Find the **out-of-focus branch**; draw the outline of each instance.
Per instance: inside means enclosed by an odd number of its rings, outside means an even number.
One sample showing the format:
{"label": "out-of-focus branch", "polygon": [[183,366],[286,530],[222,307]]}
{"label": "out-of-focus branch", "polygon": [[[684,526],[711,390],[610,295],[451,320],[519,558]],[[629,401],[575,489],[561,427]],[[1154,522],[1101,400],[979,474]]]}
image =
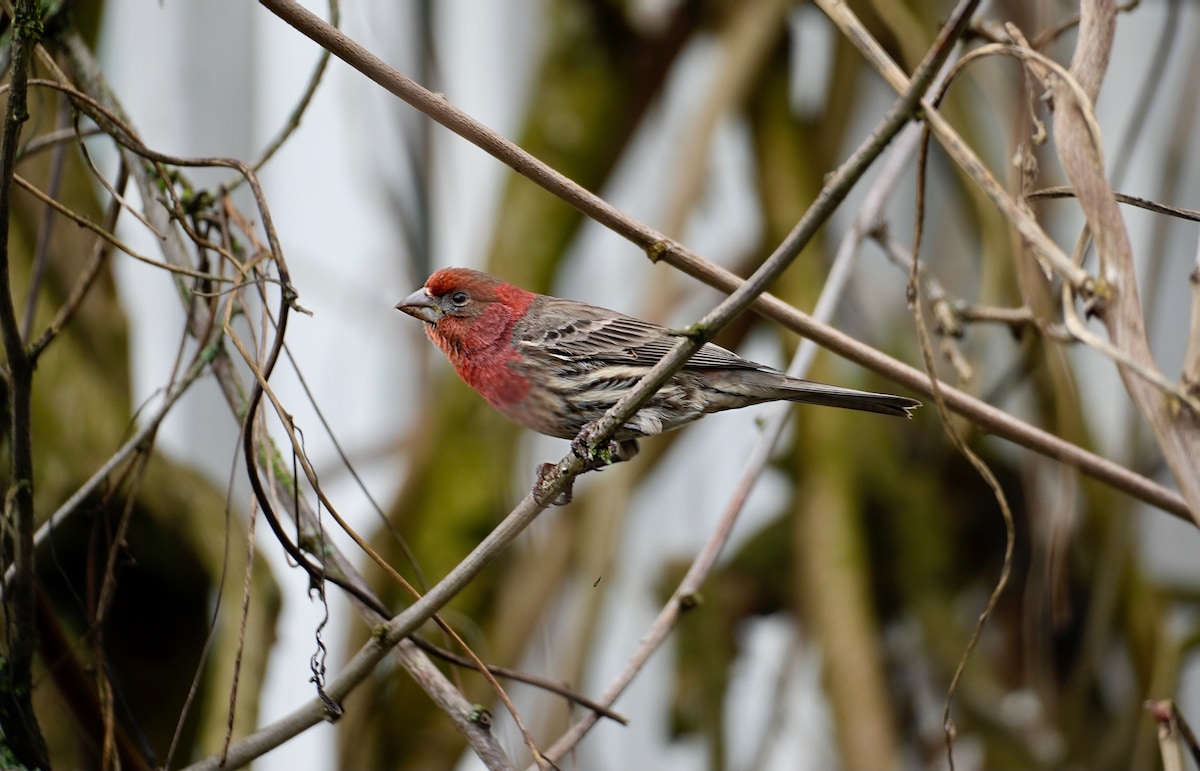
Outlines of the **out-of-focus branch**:
{"label": "out-of-focus branch", "polygon": [[[29,354],[35,361],[47,347],[62,331],[74,316],[91,287],[101,274],[101,270],[112,250],[113,242],[101,236],[96,241],[88,261],[63,304],[50,323],[28,347]],[[110,234],[115,231],[116,223],[122,208],[121,202],[115,197],[110,203],[101,227],[102,232]],[[122,162],[118,171],[116,188],[124,190],[128,177],[128,170]]]}
{"label": "out-of-focus branch", "polygon": [[721,53],[714,82],[705,91],[705,98],[693,118],[689,121],[684,135],[679,142],[672,187],[666,198],[663,231],[673,239],[681,236],[688,217],[704,189],[704,181],[709,177],[711,143],[720,120],[745,99],[745,93],[765,61],[775,49],[786,14],[793,4],[790,0],[755,0],[731,6],[717,35],[717,40]]}
{"label": "out-of-focus branch", "polygon": [[[927,125],[951,157],[994,201],[1037,256],[1065,279],[1070,291],[1088,302],[1101,300],[1096,312],[1103,313],[1115,346],[1143,370],[1158,372],[1146,343],[1136,285],[1131,260],[1117,255],[1130,253],[1124,229],[1112,192],[1104,178],[1093,117],[1078,106],[1092,103],[1086,96],[1089,86],[1098,89],[1111,39],[1110,27],[1115,9],[1110,1],[1098,8],[1085,3],[1079,44],[1089,49],[1077,55],[1070,74],[1087,70],[1084,79],[1054,77],[1054,92],[1064,100],[1055,123],[1056,139],[1063,161],[1089,190],[1081,190],[1079,181],[1073,184],[1090,223],[1099,217],[1097,224],[1117,223],[1102,236],[1097,235],[1098,250],[1111,255],[1102,280],[1092,279],[1049,238],[1030,212],[1008,195],[929,101],[923,103]],[[1163,398],[1158,386],[1132,374],[1127,366],[1118,366],[1129,393],[1149,421],[1187,502],[1172,511],[1200,524],[1200,476],[1195,473],[1194,458],[1200,457],[1200,423],[1193,414],[1170,415],[1179,409]],[[815,0],[897,92],[906,88],[907,77],[840,0]],[[1123,295],[1110,310],[1110,293]],[[1067,130],[1058,128],[1068,114]],[[1081,87],[1086,97],[1081,100],[1075,95]],[[1031,60],[1037,53],[1024,49]],[[1108,269],[1122,273],[1109,276]]]}

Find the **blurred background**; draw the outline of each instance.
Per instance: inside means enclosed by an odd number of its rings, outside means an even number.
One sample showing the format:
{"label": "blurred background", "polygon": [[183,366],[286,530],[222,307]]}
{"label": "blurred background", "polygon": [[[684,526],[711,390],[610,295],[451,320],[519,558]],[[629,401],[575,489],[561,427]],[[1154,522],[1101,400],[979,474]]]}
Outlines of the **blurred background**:
{"label": "blurred background", "polygon": [[[299,426],[323,488],[358,532],[418,586],[436,582],[528,492],[537,463],[561,459],[568,444],[515,428],[460,382],[415,322],[392,308],[439,266],[476,266],[522,286],[681,326],[696,320],[722,296],[644,254],[332,59],[298,128],[260,176],[306,316],[293,315],[286,339],[296,367],[281,365],[271,382]],[[797,406],[701,598],[615,707],[630,725],[601,721],[562,768],[775,769],[945,767],[941,710],[951,677],[1001,569],[1005,529],[993,494],[948,441],[931,405],[910,422]],[[745,277],[793,227],[824,181],[881,118],[895,96],[814,5],[780,0],[512,0],[502,3],[404,1],[346,3],[340,26],[369,50],[624,211]],[[1193,720],[1199,712],[1196,528],[964,423],[958,426],[999,477],[1017,520],[1012,578],[967,667],[954,704],[957,768],[1153,768],[1161,761],[1145,699],[1175,698]],[[721,517],[772,409],[718,414],[675,434],[645,441],[636,461],[579,479],[571,505],[548,511],[443,614],[485,661],[523,669],[595,696],[623,666]],[[161,764],[175,736],[174,766],[218,752],[225,725],[249,500],[235,418],[208,379],[186,394],[157,433],[157,474],[139,492],[105,635],[120,722],[136,745]],[[91,22],[99,63],[145,144],[170,154],[254,158],[287,120],[315,68],[320,49],[262,7],[234,0],[159,4],[109,0]],[[1147,0],[1119,17],[1115,52],[1096,108],[1114,189],[1163,203],[1200,209],[1200,148],[1195,139],[1200,12],[1194,2]],[[939,364],[944,379],[1017,416],[1171,486],[1157,446],[1106,358],[1019,327],[967,321]],[[37,376],[63,378],[56,401],[104,397],[104,430],[41,424],[44,509],[51,509],[112,451],[139,407],[157,398],[179,350],[185,311],[164,272],[116,255],[110,303],[94,310],[111,347],[87,369],[57,358]],[[339,723],[318,725],[255,763],[260,768],[482,768],[449,721],[389,658],[349,700]],[[314,695],[308,665],[324,610],[262,526],[235,736],[277,719]],[[1023,307],[1019,243],[1006,222],[936,148],[931,155],[923,262],[942,290],[962,307]],[[1167,378],[1176,379],[1186,344],[1197,224],[1126,207],[1154,351]],[[1012,59],[975,62],[949,89],[944,112],[1000,179],[1017,189],[1011,160],[1045,110]],[[862,341],[918,366],[921,360],[901,269],[871,240],[861,247],[831,323]],[[849,3],[907,72],[927,51],[951,3],[868,1]],[[38,556],[68,637],[87,627],[81,588],[104,546],[82,524]],[[856,216],[875,169],[771,291],[802,310],[812,309],[839,243]],[[47,676],[39,682],[43,726],[60,768],[102,765]],[[747,313],[716,341],[750,358],[786,368],[798,338]],[[984,2],[979,32],[1011,20],[1034,41],[1079,13],[1073,2]],[[516,683],[509,690],[538,743],[550,744],[581,712],[559,698]],[[326,633],[331,674],[371,631],[334,590]],[[477,673],[454,674],[468,699],[491,708],[495,731],[516,763],[530,762],[513,722]],[[915,174],[911,160],[883,214],[889,236],[907,249],[913,233]],[[867,390],[901,390],[861,368],[821,352],[809,377]],[[1033,204],[1047,230],[1068,250],[1083,221],[1067,199]],[[396,609],[408,599],[340,533],[377,593]],[[1065,184],[1051,145],[1038,147],[1039,187]],[[146,255],[156,239],[127,217],[117,233]],[[1069,25],[1043,49],[1065,64],[1076,39]],[[196,187],[216,187],[229,173],[188,171]],[[200,686],[182,730],[176,726],[193,679]],[[209,625],[218,628],[207,663],[196,669]],[[116,155],[97,146],[99,166],[112,175]]]}

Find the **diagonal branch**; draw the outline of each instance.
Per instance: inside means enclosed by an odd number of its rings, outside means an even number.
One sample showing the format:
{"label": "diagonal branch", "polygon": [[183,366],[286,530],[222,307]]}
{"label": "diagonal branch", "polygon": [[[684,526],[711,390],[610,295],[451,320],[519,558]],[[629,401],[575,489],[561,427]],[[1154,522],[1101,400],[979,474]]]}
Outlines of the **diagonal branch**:
{"label": "diagonal branch", "polygon": [[[366,49],[292,0],[259,0],[263,6],[394,95],[482,149],[599,223],[645,250],[652,261],[662,261],[715,288],[732,293],[743,279],[695,254],[567,178],[439,96],[402,75]],[[1176,516],[1191,519],[1187,505],[1180,496],[1156,482],[1008,414],[964,392],[943,383],[942,390],[949,408],[991,433],[1072,466],[1106,484]],[[917,392],[931,394],[927,374],[867,346],[765,293],[752,306],[756,312],[840,355]],[[954,133],[947,123],[926,103],[924,115],[937,122],[936,136]],[[867,37],[863,45],[879,47],[860,26],[854,28],[851,38]],[[893,63],[894,72],[885,73],[892,85],[908,79]],[[1041,234],[1045,248],[1062,252],[1036,226],[1031,235]],[[972,154],[975,166],[987,175],[981,161]]]}

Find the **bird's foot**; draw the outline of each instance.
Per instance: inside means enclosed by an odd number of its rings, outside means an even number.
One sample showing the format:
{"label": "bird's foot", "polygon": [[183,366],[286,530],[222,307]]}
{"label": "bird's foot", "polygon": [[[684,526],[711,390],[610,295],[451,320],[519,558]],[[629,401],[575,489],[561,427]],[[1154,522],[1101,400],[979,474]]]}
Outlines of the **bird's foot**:
{"label": "bird's foot", "polygon": [[585,461],[583,472],[597,470],[613,464],[630,460],[639,453],[639,447],[636,439],[622,440],[609,440],[606,445],[593,451],[589,449],[588,441],[584,438],[586,431],[572,440],[571,447],[572,453]]}
{"label": "bird's foot", "polygon": [[[610,440],[605,447],[593,453],[589,451],[587,442],[577,437],[571,444],[572,452],[575,456],[584,460],[584,466],[580,473],[602,469],[610,465],[631,459],[639,452],[637,440]],[[538,468],[532,492],[537,503],[544,507],[565,505],[571,502],[573,491],[573,480],[561,491],[551,499],[544,497],[541,491],[550,475],[555,471],[556,465],[552,463],[543,463]]]}

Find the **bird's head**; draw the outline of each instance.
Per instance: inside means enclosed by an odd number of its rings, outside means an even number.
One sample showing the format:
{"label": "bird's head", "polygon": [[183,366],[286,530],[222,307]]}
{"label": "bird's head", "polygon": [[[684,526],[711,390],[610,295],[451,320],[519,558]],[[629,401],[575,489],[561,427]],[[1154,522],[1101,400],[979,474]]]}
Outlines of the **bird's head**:
{"label": "bird's head", "polygon": [[496,342],[506,331],[510,336],[513,323],[522,316],[536,295],[482,272],[465,268],[446,268],[432,274],[422,287],[394,306],[399,310],[424,322],[431,338],[445,349],[449,346],[460,350]]}
{"label": "bird's head", "polygon": [[465,268],[450,268],[437,271],[427,280],[424,286],[411,294],[395,306],[399,310],[428,324],[438,326],[447,317],[459,319],[471,319],[483,314],[489,305],[499,300],[496,289],[502,282],[488,274]]}

